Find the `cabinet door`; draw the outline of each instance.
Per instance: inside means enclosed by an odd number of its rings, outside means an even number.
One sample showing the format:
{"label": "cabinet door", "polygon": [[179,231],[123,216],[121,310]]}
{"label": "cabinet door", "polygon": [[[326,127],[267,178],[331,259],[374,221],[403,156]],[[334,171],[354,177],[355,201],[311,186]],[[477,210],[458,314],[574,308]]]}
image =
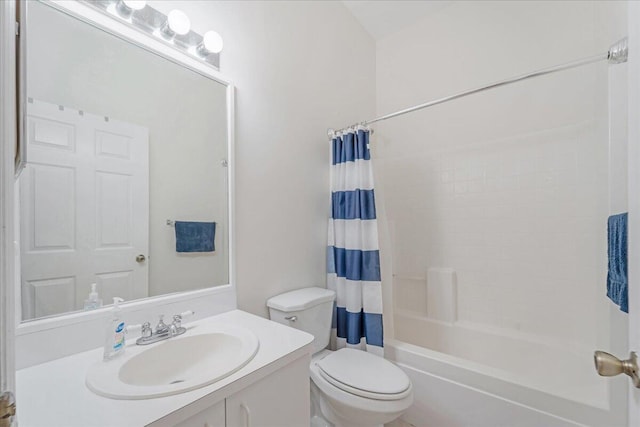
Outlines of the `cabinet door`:
{"label": "cabinet door", "polygon": [[225,402],[221,401],[215,405],[200,412],[175,426],[176,427],[225,427]]}
{"label": "cabinet door", "polygon": [[226,399],[227,427],[295,427],[308,426],[310,421],[310,400],[309,369],[310,357],[306,356],[294,361],[286,367],[268,376]]}

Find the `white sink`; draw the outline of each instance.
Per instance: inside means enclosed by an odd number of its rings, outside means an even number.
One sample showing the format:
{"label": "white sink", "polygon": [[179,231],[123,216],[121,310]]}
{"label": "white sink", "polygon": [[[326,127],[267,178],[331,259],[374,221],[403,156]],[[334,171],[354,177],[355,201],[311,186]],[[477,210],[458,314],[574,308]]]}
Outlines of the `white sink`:
{"label": "white sink", "polygon": [[256,355],[259,345],[258,339],[249,329],[228,325],[215,325],[200,331],[195,328],[188,329],[184,335],[147,346],[137,346],[132,343],[128,345],[124,354],[106,362],[101,361],[91,366],[87,374],[86,383],[89,389],[102,396],[117,399],[143,399],[166,396],[185,392],[211,384],[232,374],[247,364]]}

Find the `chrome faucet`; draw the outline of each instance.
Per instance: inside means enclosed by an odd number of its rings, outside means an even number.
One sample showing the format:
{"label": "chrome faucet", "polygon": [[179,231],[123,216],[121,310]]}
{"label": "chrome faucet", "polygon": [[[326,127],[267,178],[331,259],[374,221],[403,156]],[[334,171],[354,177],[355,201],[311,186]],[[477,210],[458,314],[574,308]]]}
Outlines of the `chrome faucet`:
{"label": "chrome faucet", "polygon": [[173,322],[168,326],[164,321],[164,315],[160,315],[158,323],[154,328],[152,328],[150,322],[146,322],[141,325],[134,325],[127,328],[130,331],[140,329],[141,331],[141,336],[136,341],[136,345],[146,345],[150,344],[184,334],[186,332],[186,328],[181,325],[183,318],[193,315],[193,311],[190,310],[173,316]]}

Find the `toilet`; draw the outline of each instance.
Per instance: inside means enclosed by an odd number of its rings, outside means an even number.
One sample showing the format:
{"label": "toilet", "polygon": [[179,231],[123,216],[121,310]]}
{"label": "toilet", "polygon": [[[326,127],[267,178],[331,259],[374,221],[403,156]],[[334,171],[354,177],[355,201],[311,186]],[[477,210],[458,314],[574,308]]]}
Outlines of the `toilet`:
{"label": "toilet", "polygon": [[310,287],[289,292],[270,298],[267,303],[271,320],[308,332],[314,336],[310,373],[311,383],[311,427],[366,427],[381,426],[399,417],[413,402],[412,384],[406,374],[399,368],[385,359],[363,351],[348,348],[332,351],[326,349],[330,339],[333,304],[335,292],[324,288]]}

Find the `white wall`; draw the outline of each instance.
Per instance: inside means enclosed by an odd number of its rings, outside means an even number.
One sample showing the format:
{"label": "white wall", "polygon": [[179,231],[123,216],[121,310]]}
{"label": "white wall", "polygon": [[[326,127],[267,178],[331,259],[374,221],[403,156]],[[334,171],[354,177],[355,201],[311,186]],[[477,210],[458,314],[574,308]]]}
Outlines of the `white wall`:
{"label": "white wall", "polygon": [[173,8],[181,8],[191,18],[192,28],[201,33],[213,28],[224,37],[225,48],[221,55],[221,72],[237,86],[236,125],[236,167],[237,287],[239,308],[266,317],[265,299],[281,292],[310,285],[325,286],[326,221],[329,213],[327,128],[340,127],[373,115],[375,108],[375,44],[340,2],[217,2],[152,1],[150,5],[166,13]]}
{"label": "white wall", "polygon": [[[226,120],[226,87],[220,84],[110,35],[38,2],[29,2],[27,93],[29,97],[140,125],[149,128],[149,247],[149,294],[153,296],[220,285],[228,283],[228,245],[226,171],[221,165],[221,160],[227,157]],[[175,229],[166,225],[167,220],[216,221],[216,251],[211,253],[179,254],[175,251]],[[85,289],[89,292],[89,284],[79,284]]]}

